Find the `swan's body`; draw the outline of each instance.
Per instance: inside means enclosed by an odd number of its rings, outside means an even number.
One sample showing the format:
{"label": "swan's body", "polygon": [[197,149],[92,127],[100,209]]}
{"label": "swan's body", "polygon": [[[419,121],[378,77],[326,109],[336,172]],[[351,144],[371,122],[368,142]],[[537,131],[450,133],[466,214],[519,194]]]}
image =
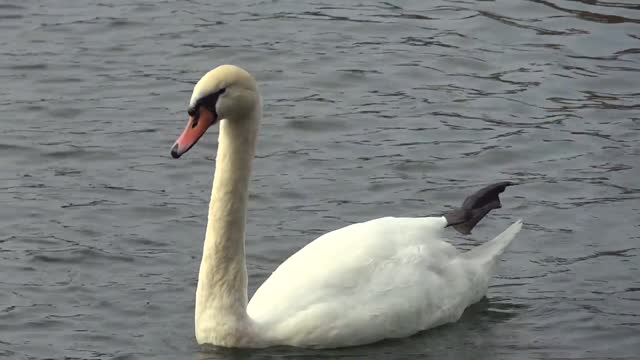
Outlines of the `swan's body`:
{"label": "swan's body", "polygon": [[497,240],[497,248],[488,254],[460,253],[441,237],[447,223],[444,217],[410,218],[394,218],[388,217],[351,225],[323,235],[287,259],[265,282],[256,292],[248,306],[248,315],[267,336],[272,343],[309,347],[338,347],[370,343],[387,338],[405,337],[422,330],[458,320],[465,308],[481,299],[486,293],[491,271],[496,259],[520,228],[520,223],[515,224]]}
{"label": "swan's body", "polygon": [[[212,70],[197,83],[191,100],[189,124],[172,150],[172,156],[178,157],[188,150],[210,125],[221,119],[219,142],[209,216],[196,296],[195,330],[197,342],[232,347],[261,347],[279,345],[325,348],[365,344],[388,338],[404,337],[426,329],[458,320],[465,308],[484,297],[496,261],[521,228],[521,221],[514,224],[493,240],[462,254],[442,238],[445,227],[454,224],[451,217],[397,218],[388,217],[351,225],[323,235],[287,259],[256,292],[251,301],[247,303],[247,275],[244,250],[244,232],[248,186],[260,117],[260,99],[254,79],[241,68],[225,65]],[[489,201],[485,193],[473,202],[485,207],[466,209],[462,221],[471,221],[470,216],[474,217],[471,227],[491,209],[500,206],[496,193],[504,190],[504,186],[494,194],[496,203]]]}

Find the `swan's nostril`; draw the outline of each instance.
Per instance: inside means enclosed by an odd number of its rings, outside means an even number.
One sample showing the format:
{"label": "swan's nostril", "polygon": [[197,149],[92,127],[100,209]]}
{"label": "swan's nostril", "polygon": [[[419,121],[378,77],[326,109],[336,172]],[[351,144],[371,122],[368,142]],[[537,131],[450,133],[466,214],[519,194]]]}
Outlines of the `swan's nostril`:
{"label": "swan's nostril", "polygon": [[171,156],[175,159],[179,158],[181,155],[181,153],[177,150],[179,149],[179,145],[176,143],[175,143],[171,150]]}

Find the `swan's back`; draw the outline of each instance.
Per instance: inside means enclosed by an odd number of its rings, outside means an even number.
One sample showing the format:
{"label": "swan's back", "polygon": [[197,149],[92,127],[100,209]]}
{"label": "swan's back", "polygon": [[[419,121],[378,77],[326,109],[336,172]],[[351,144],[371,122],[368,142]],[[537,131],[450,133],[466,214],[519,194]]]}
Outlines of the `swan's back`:
{"label": "swan's back", "polygon": [[461,256],[455,248],[440,237],[447,223],[446,218],[383,218],[351,225],[323,235],[286,260],[256,292],[247,308],[248,314],[272,343],[309,347],[337,347],[369,343],[383,339],[408,336],[422,330],[457,320],[468,305],[477,301],[485,294],[492,265],[472,257]]}

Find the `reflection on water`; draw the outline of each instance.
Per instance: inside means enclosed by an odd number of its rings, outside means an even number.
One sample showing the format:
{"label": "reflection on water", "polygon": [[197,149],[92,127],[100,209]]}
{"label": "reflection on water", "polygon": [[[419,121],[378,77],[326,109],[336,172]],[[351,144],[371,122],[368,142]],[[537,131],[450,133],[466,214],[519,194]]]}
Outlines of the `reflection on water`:
{"label": "reflection on water", "polygon": [[[558,0],[482,1],[300,3],[271,1],[228,3],[61,2],[45,7],[36,0],[0,5],[1,80],[0,105],[5,114],[0,133],[3,205],[0,219],[0,354],[10,358],[321,358],[465,358],[626,359],[637,357],[640,291],[638,259],[639,198],[638,175],[639,137],[640,5],[633,1]],[[316,351],[288,348],[237,350],[198,347],[193,338],[193,299],[213,169],[216,130],[180,163],[169,160],[168,149],[184,124],[191,86],[204,72],[220,63],[239,63],[257,76],[264,96],[265,114],[252,183],[247,244],[250,291],[254,291],[281,261],[319,235],[346,224],[387,215],[441,214],[479,186],[504,179],[518,183],[503,196],[504,208],[491,215],[470,238],[451,235],[453,242],[465,250],[493,236],[517,218],[525,219],[525,229],[501,261],[487,298],[467,311],[459,322],[409,337],[351,349]]]}

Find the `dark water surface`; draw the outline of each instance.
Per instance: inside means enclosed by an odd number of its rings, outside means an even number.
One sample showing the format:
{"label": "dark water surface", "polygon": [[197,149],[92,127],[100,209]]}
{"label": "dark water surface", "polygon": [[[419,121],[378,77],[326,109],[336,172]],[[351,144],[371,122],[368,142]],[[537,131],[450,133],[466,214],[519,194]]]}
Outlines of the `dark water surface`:
{"label": "dark water surface", "polygon": [[[640,5],[636,0],[562,0],[326,2],[262,1],[29,1],[0,1],[0,179],[0,355],[10,359],[237,359],[253,358],[508,359],[637,359],[640,351]],[[405,339],[349,349],[318,351],[284,348],[261,350],[204,349],[196,345],[193,334],[194,295],[214,163],[217,129],[181,160],[170,160],[169,149],[186,122],[186,108],[193,84],[206,71],[221,63],[237,63],[257,76],[264,96],[265,114],[251,189],[247,246],[251,292],[288,256],[323,232],[354,222],[387,215],[440,214],[477,188],[494,181],[511,180],[522,183],[503,194],[504,206],[483,222],[471,238],[486,241],[519,217],[527,224],[502,261],[487,299],[468,310],[459,322]],[[451,234],[453,242],[466,249],[474,244],[473,240]]]}

